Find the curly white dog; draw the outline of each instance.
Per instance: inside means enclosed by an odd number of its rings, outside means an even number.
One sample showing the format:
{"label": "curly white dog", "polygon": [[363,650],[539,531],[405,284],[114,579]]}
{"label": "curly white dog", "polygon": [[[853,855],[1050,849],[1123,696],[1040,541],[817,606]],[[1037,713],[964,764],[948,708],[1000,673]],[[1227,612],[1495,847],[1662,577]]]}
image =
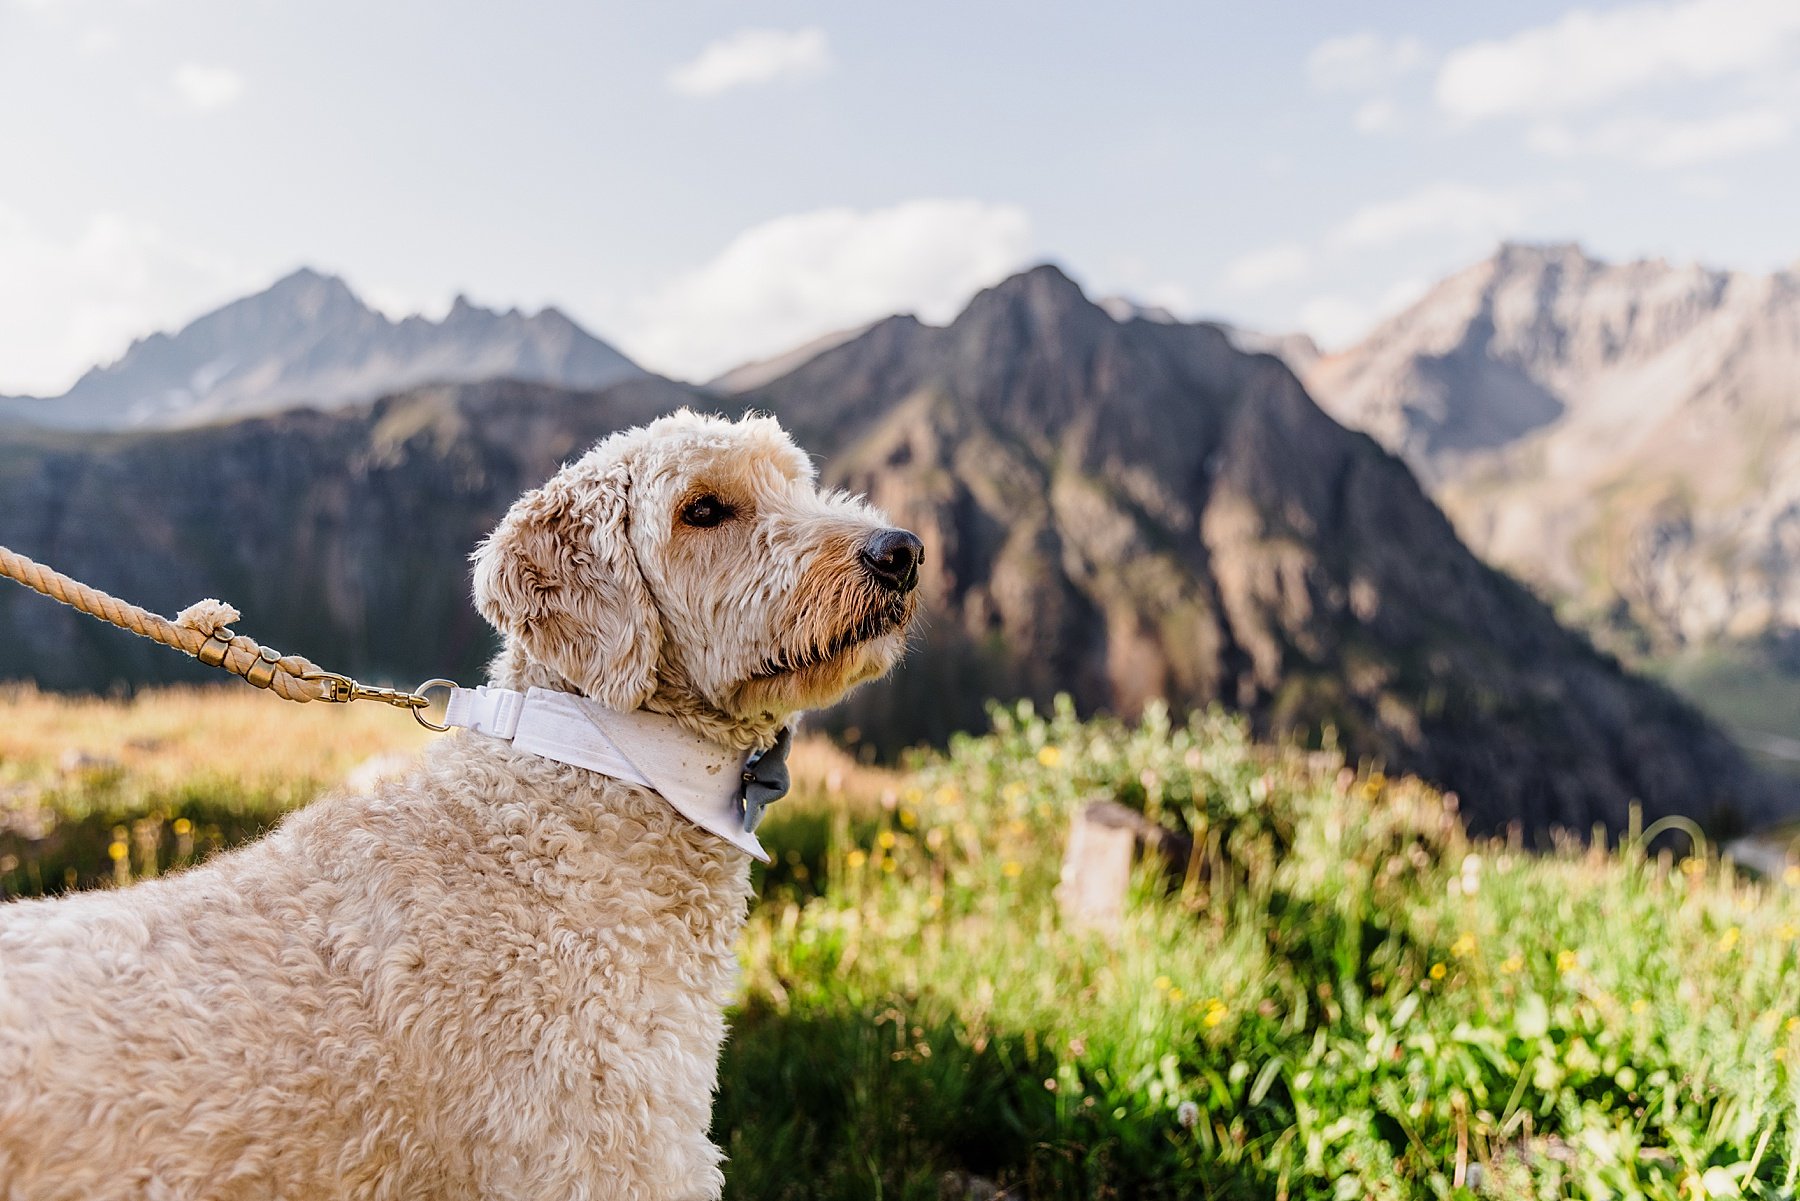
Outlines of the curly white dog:
{"label": "curly white dog", "polygon": [[[407,776],[364,795],[333,795],[294,815],[264,840],[181,874],[123,890],[0,906],[0,1194],[10,1199],[191,1198],[705,1198],[722,1190],[721,1155],[706,1136],[755,838],[704,830],[656,791],[526,749],[473,731],[441,739]],[[902,654],[922,548],[859,500],[818,492],[810,462],[768,417],[730,421],[683,412],[614,436],[518,501],[474,557],[477,607],[505,636],[492,684],[590,708],[598,725],[660,723],[715,767],[774,744],[793,717],[887,671]]]}

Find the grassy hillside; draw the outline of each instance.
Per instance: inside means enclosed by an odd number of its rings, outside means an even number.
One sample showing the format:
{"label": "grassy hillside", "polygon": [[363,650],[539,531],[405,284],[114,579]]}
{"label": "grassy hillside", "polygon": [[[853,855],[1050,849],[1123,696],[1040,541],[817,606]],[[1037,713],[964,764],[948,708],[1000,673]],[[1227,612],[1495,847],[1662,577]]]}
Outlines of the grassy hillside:
{"label": "grassy hillside", "polygon": [[[816,744],[807,751],[799,794],[777,806],[765,839],[783,858],[766,877],[743,944],[745,977],[715,1116],[732,1198],[927,1198],[1005,1194],[1020,1197],[1791,1196],[1800,1155],[1791,1054],[1800,1035],[1800,896],[1783,885],[1746,882],[1713,859],[1567,847],[1543,857],[1464,837],[1451,800],[1420,785],[1345,766],[1335,755],[1255,746],[1235,722],[1213,715],[1174,725],[1155,712],[1137,728],[1024,710],[998,713],[995,730],[894,775],[860,769]],[[82,882],[166,868],[189,834],[230,811],[260,822],[324,783],[274,787],[255,751],[189,779],[125,757],[100,769],[66,753],[74,729],[94,755],[138,737],[160,704],[71,706],[16,692],[0,700],[1,862],[9,890],[32,877],[58,887],[63,871],[24,868],[52,844]],[[1118,935],[1077,934],[1060,923],[1053,894],[1070,809],[1089,797],[1118,798],[1195,835],[1198,852],[1180,880],[1141,879]],[[196,711],[182,728],[219,728],[201,711],[212,704],[258,727],[229,740],[282,752],[288,766],[343,745],[338,761],[415,740],[400,715],[305,714],[241,692],[177,697]],[[164,749],[202,761],[192,734],[176,733]]]}

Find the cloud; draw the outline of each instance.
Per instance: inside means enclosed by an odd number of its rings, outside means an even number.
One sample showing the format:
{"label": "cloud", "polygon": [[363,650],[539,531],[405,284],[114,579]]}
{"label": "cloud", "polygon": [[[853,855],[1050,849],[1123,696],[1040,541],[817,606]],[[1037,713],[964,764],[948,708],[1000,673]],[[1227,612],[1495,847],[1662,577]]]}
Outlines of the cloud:
{"label": "cloud", "polygon": [[1454,117],[1473,120],[1513,115],[1541,116],[1594,107],[1651,85],[1726,77],[1778,66],[1800,50],[1800,5],[1790,0],[1677,0],[1626,5],[1597,12],[1577,8],[1553,23],[1524,30],[1508,38],[1477,43],[1450,53],[1439,72],[1435,89],[1438,106]]}
{"label": "cloud", "polygon": [[745,361],[778,353],[820,335],[908,310],[933,323],[951,319],[973,292],[1024,266],[1032,249],[1031,222],[1018,206],[973,200],[919,199],[880,209],[831,208],[779,217],[744,231],[708,263],[673,280],[638,305],[620,342],[643,365],[686,378],[704,380]]}
{"label": "cloud", "polygon": [[784,79],[794,81],[816,77],[828,71],[834,64],[825,32],[814,26],[791,31],[748,28],[707,44],[695,59],[671,69],[666,82],[676,93],[696,97],[711,97],[737,87],[764,84]]}
{"label": "cloud", "polygon": [[1491,189],[1450,182],[1438,182],[1397,198],[1364,206],[1333,228],[1327,236],[1328,244],[1339,250],[1357,250],[1399,245],[1425,236],[1442,235],[1490,240],[1513,233],[1533,213],[1570,194],[1568,187]]}
{"label": "cloud", "polygon": [[1425,64],[1430,56],[1425,45],[1416,38],[1407,37],[1388,39],[1369,31],[1329,39],[1317,46],[1306,59],[1306,73],[1312,88],[1324,92],[1369,92],[1377,90]]}
{"label": "cloud", "polygon": [[1226,266],[1223,277],[1225,285],[1237,291],[1258,291],[1303,278],[1311,265],[1311,253],[1303,246],[1291,242],[1273,246],[1238,257]]}
{"label": "cloud", "polygon": [[1765,107],[1694,120],[1669,120],[1657,118],[1621,118],[1600,123],[1587,133],[1578,133],[1559,121],[1534,125],[1525,137],[1528,147],[1553,157],[1604,156],[1654,168],[1680,168],[1732,158],[1786,143],[1793,123],[1782,111]]}
{"label": "cloud", "polygon": [[0,362],[5,368],[0,393],[56,394],[66,389],[84,369],[118,356],[134,337],[178,324],[247,290],[256,279],[231,263],[178,243],[150,224],[116,214],[96,214],[72,239],[53,236],[17,213],[0,206],[0,259],[8,268],[0,277]]}
{"label": "cloud", "polygon": [[196,112],[206,112],[225,108],[236,102],[245,91],[245,80],[239,72],[227,67],[202,65],[190,62],[181,64],[172,75],[171,82],[178,96],[187,107]]}
{"label": "cloud", "polygon": [[1324,350],[1330,352],[1345,348],[1360,339],[1379,320],[1410,305],[1424,295],[1430,284],[1421,278],[1409,277],[1387,287],[1374,300],[1354,299],[1338,295],[1316,296],[1302,305],[1298,313],[1300,327]]}
{"label": "cloud", "polygon": [[1374,99],[1359,105],[1353,116],[1353,125],[1360,133],[1373,134],[1389,132],[1397,127],[1400,115],[1398,106],[1389,99]]}

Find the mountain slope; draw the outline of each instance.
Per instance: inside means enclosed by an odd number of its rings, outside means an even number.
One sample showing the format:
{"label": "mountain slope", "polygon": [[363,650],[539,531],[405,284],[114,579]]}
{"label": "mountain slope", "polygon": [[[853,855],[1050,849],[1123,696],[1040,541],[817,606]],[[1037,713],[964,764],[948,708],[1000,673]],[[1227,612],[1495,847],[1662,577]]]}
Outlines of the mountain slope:
{"label": "mountain slope", "polygon": [[[1778,800],[1720,736],[1658,686],[1633,678],[1556,624],[1541,603],[1467,553],[1400,461],[1328,419],[1275,358],[1241,353],[1214,327],[1111,319],[1054,268],[1040,268],[981,294],[949,328],[894,317],[729,403],[776,412],[808,449],[824,454],[827,480],[871,495],[926,540],[926,634],[905,670],[829,719],[885,747],[982,723],[984,698],[1071,692],[1081,708],[1134,712],[1153,697],[1243,709],[1266,734],[1331,727],[1352,752],[1450,784],[1478,826],[1625,824],[1628,802],[1730,822],[1768,815]],[[245,631],[338,668],[407,682],[438,673],[474,678],[491,644],[467,602],[466,552],[516,494],[594,438],[706,395],[651,378],[587,394],[516,384],[425,389],[335,413],[303,412],[195,430],[85,437],[46,432],[0,433],[0,542],[164,612],[211,593],[243,607]],[[176,657],[12,588],[0,590],[0,672],[70,686],[168,678],[182,666]]]}
{"label": "mountain slope", "polygon": [[303,268],[266,289],[203,316],[173,334],[156,334],[135,343],[117,362],[90,370],[60,398],[0,400],[0,416],[56,428],[113,429],[188,425],[272,412],[301,403],[325,407],[357,402],[423,383],[512,378],[592,389],[643,374],[632,362],[552,308],[530,316],[481,309],[460,296],[441,322],[414,316],[395,322],[364,304],[342,280]]}
{"label": "mountain slope", "polygon": [[1466,540],[1479,552],[1593,616],[1629,625],[1663,648],[1800,628],[1800,389],[1800,278],[1789,272],[1760,277],[1650,261],[1610,266],[1570,246],[1505,246],[1493,257],[1450,278],[1347,352],[1321,360],[1307,372],[1308,384],[1328,410],[1402,454],[1431,485]]}
{"label": "mountain slope", "polygon": [[922,534],[930,551],[927,646],[891,689],[855,699],[845,719],[865,730],[964,723],[997,678],[1038,699],[1066,688],[1083,707],[1133,711],[1152,696],[1242,708],[1271,734],[1332,724],[1352,748],[1457,787],[1477,824],[1623,823],[1634,797],[1651,812],[1764,811],[1774,799],[1723,738],[1660,687],[1625,674],[1520,587],[1471,556],[1401,463],[1322,413],[1278,360],[1239,352],[1217,327],[1110,319],[1054,268],[1042,268],[981,294],[948,329],[891,321],[741,399],[781,415],[810,447],[826,452],[830,480],[871,495]]}

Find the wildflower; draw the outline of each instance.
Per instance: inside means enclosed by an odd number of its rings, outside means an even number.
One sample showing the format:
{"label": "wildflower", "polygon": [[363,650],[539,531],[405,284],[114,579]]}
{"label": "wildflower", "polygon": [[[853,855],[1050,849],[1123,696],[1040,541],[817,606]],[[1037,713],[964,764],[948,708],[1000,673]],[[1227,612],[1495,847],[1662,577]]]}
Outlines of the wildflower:
{"label": "wildflower", "polygon": [[1177,1122],[1183,1129],[1192,1129],[1197,1125],[1199,1117],[1199,1109],[1196,1103],[1185,1099],[1177,1105],[1176,1114]]}
{"label": "wildflower", "polygon": [[916,813],[912,810],[908,808],[902,808],[899,813],[899,819],[903,827],[908,829],[912,829],[916,827],[918,823],[918,819]]}
{"label": "wildflower", "polygon": [[1557,963],[1560,972],[1567,973],[1576,969],[1579,965],[1579,955],[1574,951],[1565,949],[1558,952]]}
{"label": "wildflower", "polygon": [[185,836],[192,832],[192,822],[188,819],[183,817],[175,819],[172,825],[173,832],[178,836]]}
{"label": "wildflower", "polygon": [[884,849],[892,849],[896,844],[897,839],[893,832],[888,830],[883,830],[879,835],[877,840],[880,847]]}
{"label": "wildflower", "polygon": [[1168,991],[1172,985],[1171,979],[1166,975],[1158,975],[1153,982],[1153,986],[1159,991]]}
{"label": "wildflower", "polygon": [[1718,946],[1721,951],[1730,951],[1735,947],[1740,937],[1740,929],[1736,925],[1728,928],[1720,938]]}
{"label": "wildflower", "polygon": [[1057,1081],[1053,1078],[1046,1078],[1043,1083],[1046,1090],[1052,1092],[1057,1091]]}
{"label": "wildflower", "polygon": [[1451,955],[1458,958],[1466,957],[1474,952],[1476,948],[1476,940],[1473,934],[1465,932],[1454,941],[1450,949]]}
{"label": "wildflower", "polygon": [[1784,1024],[1785,1030],[1791,1033],[1800,1029],[1800,1017],[1789,1017]]}
{"label": "wildflower", "polygon": [[1445,964],[1441,962],[1433,963],[1429,971],[1430,978],[1434,980],[1443,980],[1447,974],[1447,969]]}
{"label": "wildflower", "polygon": [[893,873],[896,869],[896,862],[891,858],[884,858],[881,862],[881,870],[885,873]]}
{"label": "wildflower", "polygon": [[1773,1056],[1777,1062],[1785,1062],[1787,1058],[1787,1047],[1779,1047],[1774,1050]]}
{"label": "wildflower", "polygon": [[1227,1013],[1226,1007],[1216,999],[1208,1002],[1208,1007],[1203,1020],[1206,1027],[1211,1028],[1218,1026],[1224,1019]]}
{"label": "wildflower", "polygon": [[1062,763],[1062,753],[1059,747],[1053,746],[1044,746],[1037,754],[1037,759],[1040,764],[1049,768],[1056,768]]}
{"label": "wildflower", "polygon": [[1643,1014],[1648,1008],[1648,1003],[1644,1000],[1640,998],[1632,1001],[1630,1007],[1632,1014]]}
{"label": "wildflower", "polygon": [[1515,974],[1523,969],[1523,961],[1521,956],[1514,954],[1503,961],[1501,965],[1502,972],[1506,974]]}
{"label": "wildflower", "polygon": [[1777,927],[1776,936],[1783,941],[1791,941],[1800,936],[1800,929],[1789,923],[1784,923]]}
{"label": "wildflower", "polygon": [[116,840],[110,843],[108,850],[109,857],[116,863],[124,860],[128,854],[127,844],[121,840]]}
{"label": "wildflower", "polygon": [[1022,864],[1014,860],[1009,860],[1004,863],[1002,867],[1003,875],[1008,878],[1016,878],[1022,874]]}
{"label": "wildflower", "polygon": [[861,868],[867,862],[867,854],[860,849],[854,849],[847,854],[845,863],[847,867],[853,870]]}
{"label": "wildflower", "polygon": [[1169,1002],[1173,1004],[1178,1004],[1184,999],[1185,995],[1182,989],[1178,988],[1170,988],[1168,995]]}

